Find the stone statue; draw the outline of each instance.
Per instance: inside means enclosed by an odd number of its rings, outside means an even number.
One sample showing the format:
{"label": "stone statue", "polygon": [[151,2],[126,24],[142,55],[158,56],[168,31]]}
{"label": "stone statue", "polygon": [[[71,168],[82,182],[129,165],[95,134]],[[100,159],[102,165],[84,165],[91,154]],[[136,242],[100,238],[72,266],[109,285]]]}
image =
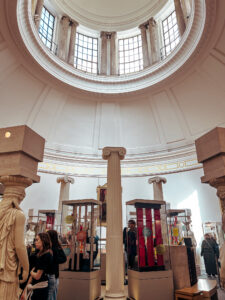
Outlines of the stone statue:
{"label": "stone statue", "polygon": [[21,176],[0,176],[0,182],[4,184],[5,188],[3,199],[0,203],[0,299],[18,300],[20,291],[19,288],[19,275],[21,271],[21,266],[23,269],[22,278],[21,282],[26,281],[29,271],[29,265],[27,253],[24,241],[24,235],[25,215],[19,206],[25,195],[25,188],[32,184],[32,180]]}
{"label": "stone statue", "polygon": [[[220,249],[220,257],[219,257],[221,265],[220,272],[220,280],[221,286],[224,290],[225,286],[225,241]],[[225,231],[225,211],[223,211],[222,218],[222,227],[224,233]]]}
{"label": "stone statue", "polygon": [[25,236],[25,244],[26,246],[30,246],[34,243],[35,235],[34,226],[33,224],[29,224],[29,228],[26,233]]}

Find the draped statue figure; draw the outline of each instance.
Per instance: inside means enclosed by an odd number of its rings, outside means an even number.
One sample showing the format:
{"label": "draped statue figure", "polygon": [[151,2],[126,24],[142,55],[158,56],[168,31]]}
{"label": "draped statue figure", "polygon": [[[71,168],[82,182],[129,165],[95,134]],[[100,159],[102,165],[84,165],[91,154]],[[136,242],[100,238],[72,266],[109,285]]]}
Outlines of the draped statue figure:
{"label": "draped statue figure", "polygon": [[26,248],[24,242],[24,235],[25,215],[19,206],[21,201],[25,198],[25,188],[32,184],[32,180],[21,176],[1,176],[0,181],[5,187],[3,199],[0,203],[0,299],[18,300],[20,291],[19,288],[19,275],[21,271],[21,266],[23,269],[23,277],[22,282],[26,281],[29,271],[29,266]]}

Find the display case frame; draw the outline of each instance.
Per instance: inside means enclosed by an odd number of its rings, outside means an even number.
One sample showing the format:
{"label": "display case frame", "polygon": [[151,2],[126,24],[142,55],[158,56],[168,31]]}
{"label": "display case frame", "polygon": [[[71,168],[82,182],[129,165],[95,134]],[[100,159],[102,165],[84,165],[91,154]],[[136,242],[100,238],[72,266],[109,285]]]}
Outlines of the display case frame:
{"label": "display case frame", "polygon": [[[167,245],[168,233],[164,231],[167,230],[167,225],[162,223],[166,222],[165,209],[166,201],[139,199],[135,199],[130,201],[126,202],[127,210],[127,224],[129,223],[130,219],[136,221],[136,233],[132,232],[129,228],[127,231],[127,237],[125,242],[125,250],[127,253],[128,259],[128,269],[132,269],[139,272],[148,271],[161,271],[166,269],[170,269],[170,264],[169,253],[168,248],[164,247],[163,242],[163,238],[167,240],[165,242]],[[136,252],[134,266],[129,263],[129,257],[131,251],[131,256],[135,254],[135,245],[132,249],[128,243],[126,248],[126,242],[131,243],[135,235],[136,241]],[[164,253],[166,258],[166,264],[163,259]],[[129,211],[128,207],[133,207]],[[135,209],[136,213],[133,213]]]}
{"label": "display case frame", "polygon": [[[68,271],[92,271],[100,268],[100,254],[101,248],[97,246],[99,246],[99,241],[101,238],[101,226],[99,222],[99,206],[101,205],[100,201],[93,199],[81,199],[77,200],[66,200],[62,201],[62,216],[63,214],[64,205],[72,208],[72,215],[69,215],[65,218],[69,221],[67,226],[71,232],[70,254],[70,258],[68,266]],[[82,270],[82,262],[89,259],[90,263],[89,269],[85,262],[86,268]],[[98,267],[94,264],[95,254],[97,251],[98,260],[99,260]],[[66,220],[62,220],[62,225],[65,229],[65,222]],[[97,234],[98,230],[98,239],[96,238]]]}

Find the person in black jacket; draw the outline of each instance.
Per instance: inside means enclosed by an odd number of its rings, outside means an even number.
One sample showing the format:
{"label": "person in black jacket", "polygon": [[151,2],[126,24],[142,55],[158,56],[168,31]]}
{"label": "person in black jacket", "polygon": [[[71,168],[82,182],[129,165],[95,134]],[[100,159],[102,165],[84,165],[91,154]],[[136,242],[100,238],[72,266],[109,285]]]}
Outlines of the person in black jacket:
{"label": "person in black jacket", "polygon": [[128,228],[124,228],[123,233],[123,240],[125,251],[127,255],[127,260],[128,268],[129,268],[133,269],[135,266],[135,256],[137,255],[136,242],[136,222],[132,219],[131,218],[128,222]]}
{"label": "person in black jacket", "polygon": [[59,281],[59,264],[65,263],[67,259],[65,254],[63,250],[59,241],[58,235],[57,231],[53,230],[50,230],[47,232],[50,238],[52,244],[53,260],[53,271],[55,276],[55,280],[52,280],[52,282],[49,282],[48,299],[49,300],[56,300],[57,298],[58,287]]}
{"label": "person in black jacket", "polygon": [[48,298],[49,280],[49,276],[53,276],[52,270],[53,264],[53,257],[51,247],[51,242],[48,234],[44,233],[39,233],[36,237],[35,242],[35,246],[37,250],[36,258],[33,269],[31,270],[29,279],[27,285],[22,294],[20,299],[23,300],[27,299],[36,300],[47,300]]}

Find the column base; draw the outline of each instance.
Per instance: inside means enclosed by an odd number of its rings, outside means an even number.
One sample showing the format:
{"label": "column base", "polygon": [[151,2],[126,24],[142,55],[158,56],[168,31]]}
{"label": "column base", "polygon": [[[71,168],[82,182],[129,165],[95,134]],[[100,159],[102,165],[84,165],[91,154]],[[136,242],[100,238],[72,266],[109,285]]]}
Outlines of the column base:
{"label": "column base", "polygon": [[125,293],[116,293],[106,292],[105,297],[104,295],[104,299],[112,299],[121,300],[125,300],[128,298],[123,294]]}
{"label": "column base", "polygon": [[119,297],[111,296],[105,296],[104,299],[107,300],[108,298],[108,300],[112,299],[119,300],[125,300],[128,298],[125,296],[117,296]]}

